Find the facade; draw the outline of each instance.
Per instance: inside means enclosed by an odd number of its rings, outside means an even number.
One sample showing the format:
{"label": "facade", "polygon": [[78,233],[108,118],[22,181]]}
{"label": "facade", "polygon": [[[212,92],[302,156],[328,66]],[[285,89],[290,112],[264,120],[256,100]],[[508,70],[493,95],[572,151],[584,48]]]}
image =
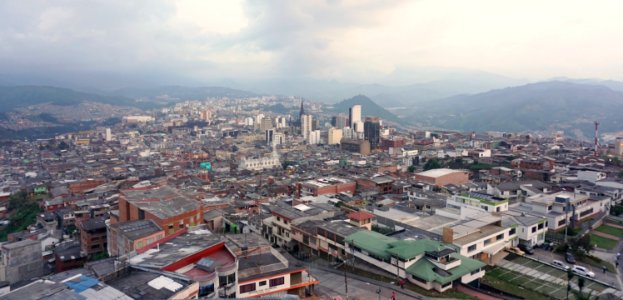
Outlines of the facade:
{"label": "facade", "polygon": [[138,220],[151,220],[164,230],[166,235],[172,234],[189,226],[194,226],[203,222],[203,213],[200,201],[192,199],[175,189],[168,186],[150,186],[145,188],[122,190],[119,200],[119,222],[133,221]]}
{"label": "facade", "polygon": [[281,163],[279,157],[275,151],[269,155],[263,156],[256,158],[244,158],[240,160],[238,167],[241,170],[246,170],[257,171],[261,170],[277,168],[281,167]]}
{"label": "facade", "polygon": [[352,212],[347,215],[350,224],[359,228],[362,228],[368,230],[372,230],[372,222],[375,218],[375,215],[364,211],[359,211],[355,212]]}
{"label": "facade", "polygon": [[265,131],[273,128],[273,122],[271,118],[269,117],[265,117],[263,118],[262,118],[259,126],[261,131]]}
{"label": "facade", "polygon": [[460,254],[464,256],[473,258],[494,266],[501,258],[502,250],[511,246],[511,241],[517,237],[516,228],[503,227],[501,218],[487,214],[483,214],[477,218],[467,220],[451,226],[447,226],[443,228],[442,239],[444,243],[451,244],[455,246]]}
{"label": "facade", "polygon": [[356,182],[353,180],[335,177],[324,177],[326,178],[321,178],[309,180],[298,184],[299,196],[306,196],[335,195],[341,193],[345,193],[354,194],[356,189]]}
{"label": "facade", "polygon": [[369,141],[365,140],[349,139],[342,139],[340,144],[342,150],[352,152],[358,153],[362,155],[366,156],[370,154],[370,145]]}
{"label": "facade", "polygon": [[543,217],[539,217],[512,210],[503,213],[502,218],[502,225],[505,227],[515,228],[517,235],[517,244],[521,244],[534,247],[541,245],[545,242],[545,236],[548,230],[547,219]]}
{"label": "facade", "polygon": [[433,240],[400,240],[370,231],[360,231],[348,236],[345,240],[347,253],[361,260],[366,262],[428,290],[445,291],[453,287],[456,282],[466,284],[483,277],[485,264],[477,260],[469,258],[459,254],[453,249]]}
{"label": "facade", "polygon": [[364,136],[365,140],[368,140],[370,144],[370,148],[373,150],[379,148],[380,138],[380,122],[379,118],[373,118],[369,117],[365,119],[364,128]]}
{"label": "facade", "polygon": [[6,281],[12,284],[21,281],[26,280],[43,275],[44,269],[43,270],[42,249],[41,242],[33,240],[27,239],[21,241],[10,243],[6,243],[0,246],[1,255],[0,266],[0,281]]}
{"label": "facade", "polygon": [[349,124],[351,128],[356,129],[356,125],[354,124],[361,123],[361,117],[362,109],[361,105],[353,105],[349,110]]}
{"label": "facade", "polygon": [[579,222],[583,220],[587,219],[596,214],[608,212],[611,204],[611,198],[607,197],[592,197],[588,195],[568,192],[562,192],[548,194],[540,194],[526,198],[524,202],[513,208],[513,210],[536,216],[546,218],[548,226],[550,230],[559,230],[570,224]]}
{"label": "facade", "polygon": [[81,250],[89,257],[95,254],[107,251],[107,228],[104,219],[97,218],[99,219],[90,219],[77,223],[80,235]]}
{"label": "facade", "polygon": [[455,185],[461,185],[469,183],[469,171],[440,168],[417,173],[415,175],[415,179],[419,181],[438,186]]}
{"label": "facade", "polygon": [[313,130],[309,132],[307,139],[307,143],[311,145],[321,144],[320,135],[320,130]]}
{"label": "facade", "polygon": [[309,135],[313,128],[312,127],[313,117],[310,115],[305,115],[305,114],[301,116],[301,133],[304,139],[308,140]]}
{"label": "facade", "polygon": [[619,156],[619,157],[623,158],[623,137],[617,137],[615,141],[615,155]]}
{"label": "facade", "polygon": [[331,145],[340,144],[343,134],[342,135],[343,130],[340,128],[333,127],[328,130],[328,139],[327,144]]}
{"label": "facade", "polygon": [[342,129],[350,126],[348,119],[348,117],[342,114],[338,114],[340,115],[334,116],[332,118],[332,123],[331,121],[332,126],[338,129]]}
{"label": "facade", "polygon": [[447,207],[458,209],[465,208],[474,210],[482,212],[503,212],[508,210],[508,200],[490,195],[482,193],[472,192],[454,195],[447,200],[446,203]]}
{"label": "facade", "polygon": [[109,256],[114,257],[127,255],[131,252],[135,251],[153,243],[165,237],[165,232],[152,220],[136,220],[122,223],[110,224],[107,227],[107,249]]}

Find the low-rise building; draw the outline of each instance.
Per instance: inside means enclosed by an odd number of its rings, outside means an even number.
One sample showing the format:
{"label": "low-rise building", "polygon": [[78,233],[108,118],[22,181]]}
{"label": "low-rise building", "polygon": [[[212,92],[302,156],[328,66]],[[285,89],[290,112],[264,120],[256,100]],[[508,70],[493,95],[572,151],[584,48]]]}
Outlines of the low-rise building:
{"label": "low-rise building", "polygon": [[107,225],[107,248],[109,256],[123,256],[142,248],[164,238],[165,234],[163,229],[158,226],[153,220],[138,220],[121,223]]}
{"label": "low-rise building", "polygon": [[417,240],[400,240],[370,231],[360,231],[346,237],[346,250],[348,254],[406,280],[427,290],[435,290],[442,292],[452,288],[455,282],[460,282],[466,284],[483,277],[485,273],[484,268],[485,264],[477,260],[469,258],[459,254],[453,249],[439,242],[427,239]]}
{"label": "low-rise building", "polygon": [[80,231],[80,240],[82,252],[91,257],[92,255],[107,251],[107,231],[105,221],[104,219],[97,219],[89,219],[85,221],[78,222],[78,226],[77,226]]}
{"label": "low-rise building", "polygon": [[421,172],[415,174],[415,179],[422,182],[437,186],[456,185],[460,185],[465,184],[469,182],[469,172],[464,170],[456,170],[450,169],[440,168]]}
{"label": "low-rise building", "polygon": [[0,246],[1,255],[0,266],[0,281],[6,281],[12,284],[18,282],[41,276],[44,270],[43,268],[42,249],[41,242],[36,240],[27,239],[11,243],[6,243]]}

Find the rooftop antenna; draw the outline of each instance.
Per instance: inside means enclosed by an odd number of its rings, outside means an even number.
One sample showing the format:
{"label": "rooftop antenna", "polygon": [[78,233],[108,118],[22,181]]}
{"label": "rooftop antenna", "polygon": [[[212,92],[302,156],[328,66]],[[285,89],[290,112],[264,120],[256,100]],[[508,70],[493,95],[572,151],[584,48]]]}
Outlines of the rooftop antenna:
{"label": "rooftop antenna", "polygon": [[599,140],[598,139],[598,130],[600,123],[596,121],[594,123],[595,128],[594,145],[594,156],[597,157],[598,155]]}

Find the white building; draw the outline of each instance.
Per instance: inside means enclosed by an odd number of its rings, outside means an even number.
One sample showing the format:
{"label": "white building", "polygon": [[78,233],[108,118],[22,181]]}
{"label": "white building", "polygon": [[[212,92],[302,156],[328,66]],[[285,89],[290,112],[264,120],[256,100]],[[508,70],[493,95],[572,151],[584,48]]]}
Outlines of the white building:
{"label": "white building", "polygon": [[255,171],[276,168],[281,167],[281,163],[278,155],[275,151],[269,156],[265,156],[257,158],[243,158],[239,163],[238,169],[242,170],[253,170]]}
{"label": "white building", "polygon": [[306,139],[307,141],[310,132],[312,131],[313,117],[310,115],[302,115],[301,118],[301,132],[305,140]]}
{"label": "white building", "polygon": [[307,140],[308,144],[313,145],[319,144],[321,143],[320,134],[320,130],[314,130],[310,132],[309,132]]}
{"label": "white building", "polygon": [[[349,124],[351,128],[356,128],[355,125],[357,122],[361,122],[361,113],[362,109],[361,105],[353,105],[349,110],[349,120],[350,124]],[[362,122],[361,129],[363,133],[363,124]]]}

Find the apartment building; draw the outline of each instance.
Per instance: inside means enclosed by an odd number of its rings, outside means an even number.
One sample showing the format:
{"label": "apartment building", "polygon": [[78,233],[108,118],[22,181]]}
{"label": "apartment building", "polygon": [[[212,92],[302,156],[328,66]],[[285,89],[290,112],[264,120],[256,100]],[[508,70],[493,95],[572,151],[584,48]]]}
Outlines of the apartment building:
{"label": "apartment building", "polygon": [[490,214],[484,213],[482,215],[444,227],[442,233],[442,242],[454,245],[458,250],[461,255],[479,260],[490,265],[495,265],[499,259],[501,259],[502,250],[507,247],[511,246],[511,242],[517,235],[516,228],[503,226],[501,217],[494,216]]}

